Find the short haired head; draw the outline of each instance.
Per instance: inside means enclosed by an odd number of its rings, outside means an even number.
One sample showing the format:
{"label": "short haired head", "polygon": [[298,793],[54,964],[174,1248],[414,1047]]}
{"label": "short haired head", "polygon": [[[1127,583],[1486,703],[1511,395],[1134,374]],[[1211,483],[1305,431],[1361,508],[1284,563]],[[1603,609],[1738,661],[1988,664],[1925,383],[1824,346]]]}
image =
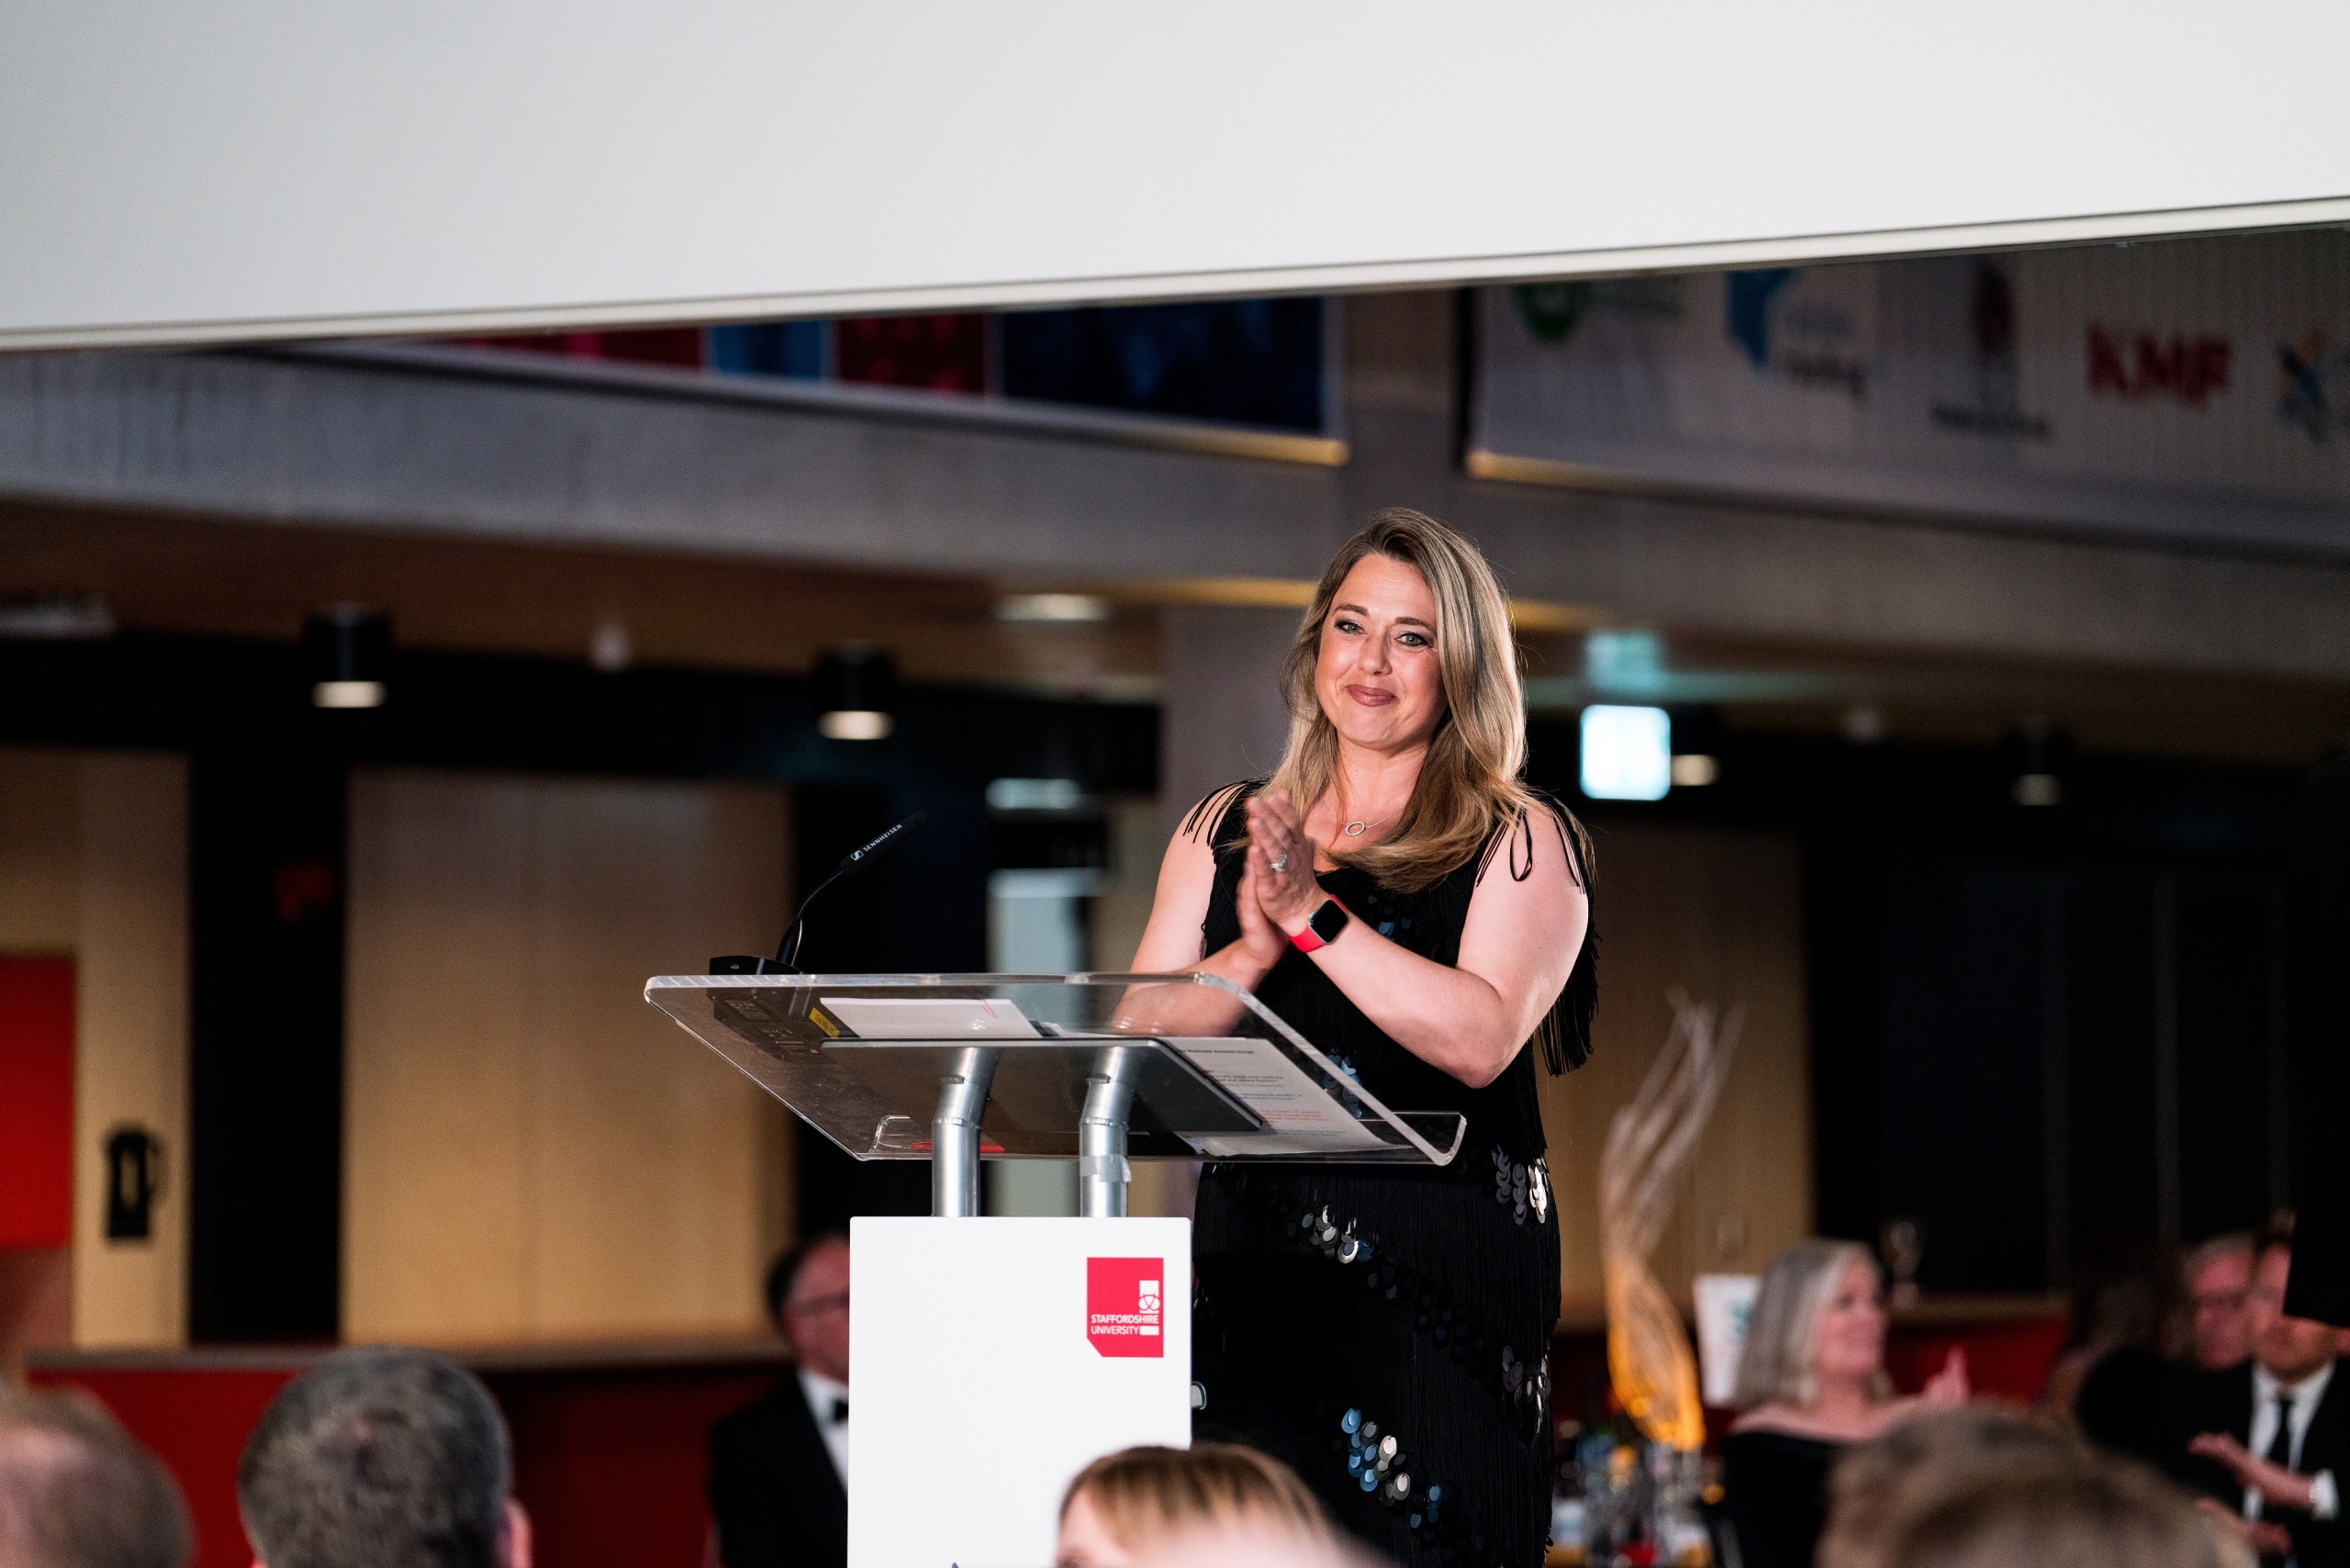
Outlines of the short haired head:
{"label": "short haired head", "polygon": [[253,1428],[239,1464],[238,1496],[246,1532],[266,1568],[497,1568],[501,1560],[510,1473],[509,1437],[497,1406],[480,1381],[447,1356],[414,1349],[370,1347],[339,1351],[280,1392]]}
{"label": "short haired head", "polygon": [[1930,1504],[1983,1473],[2019,1464],[2044,1466],[2087,1462],[2089,1451],[2071,1434],[1992,1406],[1972,1405],[1916,1416],[1880,1437],[1850,1449],[1833,1469],[1827,1526],[1817,1549],[1817,1568],[1886,1568],[1887,1554],[1906,1519],[1923,1503]]}
{"label": "short haired head", "polygon": [[2182,1260],[2181,1274],[2190,1285],[2196,1277],[2217,1262],[2241,1258],[2249,1262],[2255,1250],[2256,1238],[2254,1233],[2247,1231],[2234,1231],[2213,1236],[2188,1250]]}
{"label": "short haired head", "polygon": [[1094,1530],[1129,1557],[1157,1551],[1188,1536],[1241,1533],[1314,1547],[1330,1545],[1333,1534],[1320,1506],[1292,1470],[1263,1453],[1238,1444],[1203,1442],[1185,1450],[1151,1446],[1131,1448],[1095,1460],[1069,1484],[1061,1506],[1065,1562],[1086,1561],[1069,1552],[1073,1514],[1081,1512]]}
{"label": "short haired head", "polygon": [[1781,1252],[1767,1268],[1750,1315],[1732,1402],[1742,1409],[1774,1402],[1807,1407],[1818,1396],[1818,1350],[1820,1319],[1848,1269],[1857,1264],[1874,1273],[1876,1260],[1863,1246],[1849,1241],[1807,1238]]}
{"label": "short haired head", "polygon": [[13,1397],[0,1387],[0,1562],[11,1568],[185,1568],[193,1554],[192,1532],[184,1502],[170,1474],[98,1406],[80,1395],[54,1393]]}
{"label": "short haired head", "polygon": [[2186,1495],[2142,1467],[2118,1459],[2086,1459],[2068,1463],[2034,1462],[2019,1457],[2006,1464],[1968,1472],[1945,1488],[1921,1487],[1915,1508],[1893,1523],[1882,1568],[2248,1568],[2250,1553],[2199,1513]]}
{"label": "short haired head", "polygon": [[848,1246],[848,1238],[838,1230],[826,1230],[806,1238],[780,1255],[770,1267],[765,1281],[764,1294],[769,1319],[779,1323],[800,1275],[812,1255],[825,1248]]}

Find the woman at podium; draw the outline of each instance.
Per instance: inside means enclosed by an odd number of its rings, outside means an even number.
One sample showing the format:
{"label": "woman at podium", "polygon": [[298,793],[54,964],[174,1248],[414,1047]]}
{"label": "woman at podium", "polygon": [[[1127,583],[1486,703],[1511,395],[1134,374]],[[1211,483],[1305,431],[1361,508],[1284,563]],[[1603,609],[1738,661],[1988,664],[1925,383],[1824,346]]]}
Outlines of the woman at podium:
{"label": "woman at podium", "polygon": [[1520,780],[1526,752],[1522,699],[1505,599],[1477,548],[1435,519],[1392,510],[1347,542],[1325,571],[1280,676],[1293,720],[1285,755],[1270,778],[1229,785],[1198,804],[1169,844],[1136,970],[1204,969],[1244,986],[1391,1107],[1460,1112],[1467,1123],[1460,1154],[1446,1168],[1211,1163],[1203,1173],[1195,1220],[1194,1376],[1205,1394],[1195,1431],[1249,1442],[1290,1462],[1348,1529],[1405,1562],[1530,1567],[1542,1562],[1553,1476],[1547,1358],[1559,1303],[1560,1249],[1534,1074],[1564,1072],[1586,1056],[1595,982],[1588,946],[1588,846],[1579,823]]}

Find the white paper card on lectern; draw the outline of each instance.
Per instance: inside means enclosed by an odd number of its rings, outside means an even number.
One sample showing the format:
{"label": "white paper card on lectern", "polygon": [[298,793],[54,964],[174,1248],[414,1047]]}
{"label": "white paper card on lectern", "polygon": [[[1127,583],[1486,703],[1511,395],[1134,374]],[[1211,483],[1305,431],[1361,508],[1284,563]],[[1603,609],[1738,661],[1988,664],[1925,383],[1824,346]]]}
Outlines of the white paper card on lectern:
{"label": "white paper card on lectern", "polygon": [[1039,1034],[1016,1003],[1000,998],[867,998],[823,996],[821,1004],[863,1038],[885,1040],[926,1040],[1007,1038],[1035,1039]]}
{"label": "white paper card on lectern", "polygon": [[849,1568],[1038,1568],[1053,1560],[1060,1495],[1076,1472],[1101,1454],[1137,1444],[1190,1445],[1191,1323],[1190,1221],[1157,1218],[859,1218],[852,1221],[851,1374],[856,1416],[850,1428]]}
{"label": "white paper card on lectern", "polygon": [[1206,1137],[1191,1140],[1210,1159],[1239,1154],[1336,1153],[1383,1148],[1382,1142],[1318,1086],[1291,1058],[1269,1040],[1245,1037],[1169,1037],[1166,1042],[1263,1119],[1280,1139],[1253,1134],[1244,1145]]}

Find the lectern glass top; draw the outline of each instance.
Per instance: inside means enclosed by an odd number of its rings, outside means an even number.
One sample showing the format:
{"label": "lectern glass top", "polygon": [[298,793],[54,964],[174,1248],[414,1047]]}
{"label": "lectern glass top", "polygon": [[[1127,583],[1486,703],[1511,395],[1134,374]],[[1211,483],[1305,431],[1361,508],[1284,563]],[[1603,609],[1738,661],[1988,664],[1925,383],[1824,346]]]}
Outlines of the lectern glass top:
{"label": "lectern glass top", "polygon": [[1136,1085],[1127,1144],[1130,1157],[1449,1164],[1465,1127],[1458,1113],[1389,1108],[1246,991],[1209,975],[795,975],[659,976],[648,981],[645,998],[858,1159],[929,1159],[932,1118],[942,1081],[982,1050],[993,1064],[981,1151],[986,1158],[1070,1158],[1078,1154],[1078,1126],[1089,1079],[1112,1070]]}

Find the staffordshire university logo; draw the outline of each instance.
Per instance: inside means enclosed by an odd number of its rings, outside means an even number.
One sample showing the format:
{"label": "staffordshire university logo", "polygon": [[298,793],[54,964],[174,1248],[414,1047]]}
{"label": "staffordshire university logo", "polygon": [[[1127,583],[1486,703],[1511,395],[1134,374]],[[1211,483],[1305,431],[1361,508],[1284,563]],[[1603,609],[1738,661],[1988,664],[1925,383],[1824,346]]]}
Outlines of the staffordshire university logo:
{"label": "staffordshire university logo", "polygon": [[1087,1260],[1087,1338],[1098,1354],[1107,1357],[1163,1358],[1161,1283],[1165,1276],[1163,1259],[1095,1258]]}

